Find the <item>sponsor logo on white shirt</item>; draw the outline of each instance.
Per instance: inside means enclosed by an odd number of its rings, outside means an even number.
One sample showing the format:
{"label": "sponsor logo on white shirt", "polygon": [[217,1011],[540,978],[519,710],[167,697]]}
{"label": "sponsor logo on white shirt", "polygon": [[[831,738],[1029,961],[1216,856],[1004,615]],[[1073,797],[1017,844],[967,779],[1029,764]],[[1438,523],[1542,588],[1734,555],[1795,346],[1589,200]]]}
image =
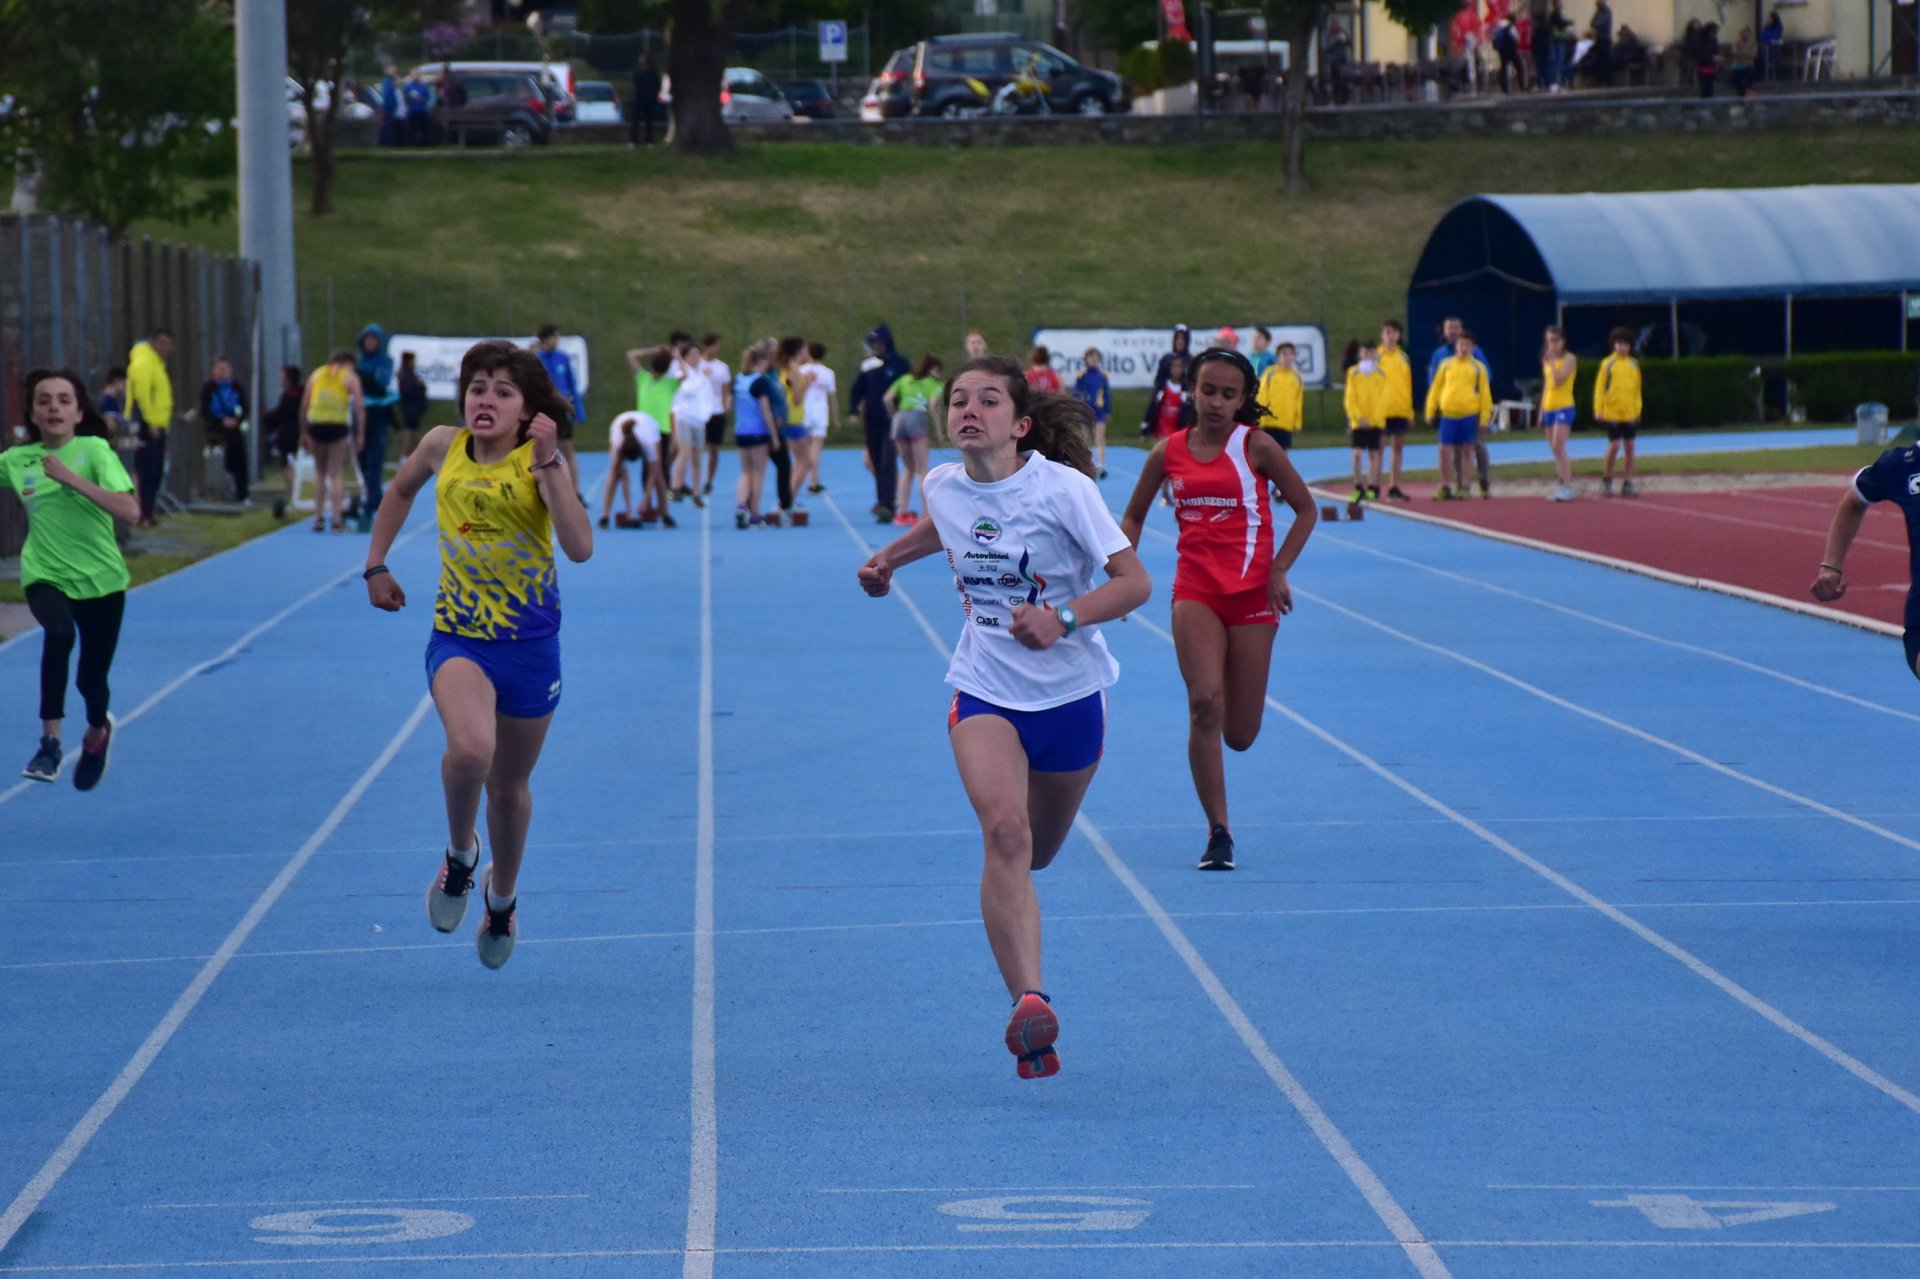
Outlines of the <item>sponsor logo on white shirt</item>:
{"label": "sponsor logo on white shirt", "polygon": [[974,522],[970,531],[975,540],[985,545],[989,545],[996,541],[1001,535],[1001,530],[998,524],[988,518],[982,518]]}

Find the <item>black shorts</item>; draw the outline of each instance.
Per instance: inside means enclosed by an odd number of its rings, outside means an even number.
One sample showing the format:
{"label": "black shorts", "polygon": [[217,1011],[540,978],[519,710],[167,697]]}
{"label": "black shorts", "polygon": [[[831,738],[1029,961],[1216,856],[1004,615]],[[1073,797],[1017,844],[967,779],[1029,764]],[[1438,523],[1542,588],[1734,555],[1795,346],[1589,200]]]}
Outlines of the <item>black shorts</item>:
{"label": "black shorts", "polygon": [[307,433],[314,442],[320,444],[331,444],[344,441],[350,433],[350,427],[344,424],[309,423]]}
{"label": "black shorts", "polygon": [[1409,433],[1412,423],[1410,418],[1402,417],[1390,417],[1385,419],[1384,428],[1385,434],[1389,436],[1404,436]]}
{"label": "black shorts", "polygon": [[1920,670],[1916,670],[1916,661],[1920,659],[1920,594],[1910,589],[1905,606],[1903,643],[1908,671],[1920,678]]}
{"label": "black shorts", "polygon": [[1625,423],[1607,422],[1603,424],[1609,441],[1632,440],[1637,439],[1638,423]]}
{"label": "black shorts", "polygon": [[735,442],[736,446],[741,449],[762,448],[770,448],[772,443],[771,435],[752,435],[743,437],[736,435]]}
{"label": "black shorts", "polygon": [[1283,450],[1291,450],[1293,443],[1294,431],[1271,427],[1262,427],[1264,432],[1278,443]]}
{"label": "black shorts", "polygon": [[1358,428],[1350,430],[1350,444],[1354,450],[1378,451],[1382,448],[1383,429],[1378,427]]}
{"label": "black shorts", "polygon": [[724,446],[726,431],[726,418],[724,414],[716,414],[709,418],[704,429],[705,446],[712,448],[718,448]]}

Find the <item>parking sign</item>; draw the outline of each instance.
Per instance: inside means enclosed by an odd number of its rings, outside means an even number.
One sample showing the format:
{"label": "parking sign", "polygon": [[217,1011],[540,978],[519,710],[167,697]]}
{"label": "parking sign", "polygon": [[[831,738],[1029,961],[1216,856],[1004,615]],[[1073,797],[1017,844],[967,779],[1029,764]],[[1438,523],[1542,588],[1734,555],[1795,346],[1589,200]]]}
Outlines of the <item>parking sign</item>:
{"label": "parking sign", "polygon": [[819,59],[822,63],[845,63],[848,56],[848,36],[846,21],[821,21],[818,25]]}

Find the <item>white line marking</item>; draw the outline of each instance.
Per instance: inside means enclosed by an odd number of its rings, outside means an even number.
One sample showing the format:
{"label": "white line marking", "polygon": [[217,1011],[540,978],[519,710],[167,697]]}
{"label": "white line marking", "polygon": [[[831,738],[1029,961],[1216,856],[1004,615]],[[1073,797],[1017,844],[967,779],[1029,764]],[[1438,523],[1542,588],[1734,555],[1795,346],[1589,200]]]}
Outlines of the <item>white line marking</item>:
{"label": "white line marking", "polygon": [[588,1194],[475,1195],[427,1197],[287,1200],[266,1201],[200,1203],[166,1203],[142,1205],[146,1210],[197,1210],[272,1207],[313,1207],[394,1204],[458,1203],[582,1200],[596,1197]]}
{"label": "white line marking", "polygon": [[123,1102],[239,950],[317,850],[335,830],[412,735],[432,705],[430,697],[423,697],[390,741],[261,894],[115,1078],[0,1216],[0,1255],[102,1127]]}
{"label": "white line marking", "polygon": [[1190,1191],[1253,1190],[1258,1188],[1251,1184],[1137,1184],[1139,1185],[1022,1186],[895,1187],[883,1188],[817,1188],[819,1194],[859,1195],[1003,1193],[1010,1194],[1095,1191]]}
{"label": "white line marking", "polygon": [[[1450,1279],[1451,1273],[1431,1244],[1342,1133],[1277,1056],[1200,953],[1148,889],[1133,874],[1093,823],[1081,812],[1074,823],[1160,931],[1251,1054],[1374,1211],[1415,1268],[1426,1279]],[[914,601],[896,582],[891,593],[907,608],[941,656],[951,658],[951,652]],[[866,544],[830,497],[829,505],[851,538],[865,550]]]}
{"label": "white line marking", "polygon": [[[188,668],[125,715],[115,715],[116,733],[132,724],[195,678],[234,659],[253,642],[308,605],[359,575],[357,568],[334,577],[270,618],[251,629],[214,657]],[[0,792],[0,804],[4,804],[18,795],[43,783],[23,780]],[[80,747],[76,745],[64,754],[60,767],[64,769],[79,757]],[[396,541],[396,548],[413,535],[408,534]]]}
{"label": "white line marking", "polygon": [[[1386,504],[1374,506],[1375,512],[1565,557],[1680,586],[1721,594],[1898,638],[1904,629],[1893,623],[1708,578],[1692,577],[1633,561],[1582,550]],[[1316,489],[1318,495],[1333,501],[1336,495]]]}
{"label": "white line marking", "polygon": [[1691,1191],[1788,1192],[1887,1193],[1920,1193],[1920,1186],[1797,1185],[1781,1186],[1737,1185],[1649,1185],[1636,1183],[1632,1184],[1564,1185],[1544,1184],[1490,1184],[1487,1188],[1491,1190],[1532,1191],[1630,1191],[1634,1190],[1687,1192]]}
{"label": "white line marking", "polygon": [[[1732,515],[1655,502],[1640,502],[1635,509],[1663,514],[1678,515],[1756,528],[1777,534],[1808,537],[1824,541],[1827,531],[1823,528],[1806,528],[1795,525],[1784,525]],[[1854,544],[1907,554],[1909,548],[1905,545],[1865,538],[1856,538]]]}
{"label": "white line marking", "polygon": [[711,503],[701,513],[701,657],[698,704],[698,802],[693,974],[692,980],[689,1193],[682,1279],[712,1279],[717,1231],[717,1160],[714,897],[715,805],[713,714],[713,601],[711,535]]}
{"label": "white line marking", "polygon": [[1714,649],[1654,634],[1516,590],[1348,540],[1335,538],[1329,544],[1412,567],[1442,578],[1474,586],[1492,593],[1512,598],[1631,637],[1715,660],[1872,711],[1920,724],[1920,715],[1847,693]]}
{"label": "white line marking", "polygon": [[[1920,1099],[1712,968],[1697,957],[1490,830],[1444,803],[1350,744],[1270,696],[1265,703],[1287,719],[1422,804],[1452,820],[1484,842],[1655,947],[1772,1024],[1916,1114],[1920,1114]],[[1172,644],[1172,635],[1148,621],[1147,628]]]}
{"label": "white line marking", "polygon": [[1920,840],[1916,840],[1805,795],[1777,785],[1710,758],[1680,744],[1564,698],[1464,654],[1404,632],[1309,591],[1300,590],[1295,593],[1349,619],[1379,631],[1412,646],[1443,656],[1554,705],[1678,756],[1724,776],[1882,838],[1916,852],[1920,852]]}

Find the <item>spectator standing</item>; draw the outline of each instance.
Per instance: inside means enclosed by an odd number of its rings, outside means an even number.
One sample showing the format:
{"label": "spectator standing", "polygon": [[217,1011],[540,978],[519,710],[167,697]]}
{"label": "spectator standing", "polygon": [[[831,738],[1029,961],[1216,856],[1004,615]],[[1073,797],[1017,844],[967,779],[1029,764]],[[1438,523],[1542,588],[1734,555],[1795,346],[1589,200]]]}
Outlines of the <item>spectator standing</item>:
{"label": "spectator standing", "polygon": [[876,484],[876,501],[870,511],[878,523],[891,525],[895,521],[898,478],[898,454],[892,439],[892,412],[885,399],[895,383],[910,372],[909,362],[897,351],[890,328],[880,323],[865,338],[870,358],[878,362],[870,368],[864,367],[849,389],[848,417],[860,420],[865,434],[869,464]]}
{"label": "spectator standing", "polygon": [[653,134],[660,103],[662,80],[650,53],[643,52],[637,57],[632,76],[632,101],[630,106],[629,149],[636,149],[643,132],[645,144],[650,148],[654,146]]}
{"label": "spectator standing", "polygon": [[1635,442],[1643,409],[1641,372],[1632,355],[1634,335],[1631,329],[1619,327],[1610,334],[1612,353],[1602,361],[1595,378],[1593,414],[1597,423],[1606,430],[1608,441],[1604,459],[1602,496],[1613,497],[1613,474],[1616,455],[1624,446],[1624,482],[1621,492],[1624,497],[1638,496],[1635,480]]}
{"label": "spectator standing", "polygon": [[399,397],[394,384],[393,360],[387,351],[388,334],[380,324],[367,324],[358,336],[355,369],[359,381],[364,412],[364,421],[356,456],[362,483],[364,519],[370,521],[377,510],[384,491],[384,471],[394,409]]}
{"label": "spectator standing", "polygon": [[1529,11],[1520,11],[1514,18],[1513,23],[1518,54],[1518,79],[1522,91],[1530,90],[1537,82],[1533,76],[1536,65],[1535,40],[1536,25]]}
{"label": "spectator standing", "polygon": [[708,424],[719,410],[719,401],[713,383],[705,372],[705,352],[701,346],[689,342],[679,359],[683,372],[671,403],[672,422],[668,442],[675,449],[672,457],[660,457],[659,463],[665,477],[661,487],[666,496],[663,502],[687,496],[697,508],[705,505],[700,473],[700,454]]}
{"label": "spectator standing", "polygon": [[[1455,322],[1455,341],[1445,358],[1436,362],[1425,408],[1428,419],[1436,423],[1439,435],[1441,484],[1435,495],[1437,500],[1466,499],[1470,457],[1477,438],[1491,419],[1492,407],[1488,373],[1470,333]],[[1482,479],[1482,497],[1490,496],[1486,481]]]}
{"label": "spectator standing", "polygon": [[173,414],[173,390],[165,363],[173,348],[173,334],[161,327],[132,347],[128,360],[127,415],[137,434],[136,475],[139,511],[137,523],[142,527],[153,527],[159,492],[165,475],[168,436]]}
{"label": "spectator standing", "polygon": [[428,388],[418,372],[415,352],[405,350],[401,356],[397,377],[398,409],[401,427],[405,434],[401,449],[402,461],[419,442],[419,435],[428,404]]}
{"label": "spectator standing", "polygon": [[402,127],[404,143],[415,146],[430,145],[434,140],[432,114],[439,101],[433,87],[417,68],[410,73],[401,88],[403,111]]}
{"label": "spectator standing", "polygon": [[1390,451],[1390,472],[1388,496],[1391,500],[1408,501],[1408,496],[1400,487],[1405,442],[1414,416],[1412,368],[1403,346],[1403,330],[1399,320],[1387,320],[1381,326],[1378,360],[1384,379],[1380,411],[1386,442]]}
{"label": "spectator standing", "polygon": [[701,339],[703,359],[700,365],[700,373],[708,379],[713,393],[710,402],[714,406],[714,415],[709,418],[704,431],[704,441],[706,457],[705,480],[701,487],[703,494],[711,496],[720,453],[725,444],[727,417],[734,405],[732,373],[721,354],[721,336],[710,332]]}
{"label": "spectator standing", "polygon": [[964,346],[967,361],[985,358],[990,354],[987,341],[983,333],[978,330],[971,330],[965,335]]}
{"label": "spectator standing", "polygon": [[1591,24],[1593,36],[1594,74],[1598,82],[1605,87],[1613,84],[1613,50],[1614,36],[1613,15],[1607,0],[1595,0],[1595,10]]}
{"label": "spectator standing", "polygon": [[1561,0],[1551,0],[1546,29],[1546,42],[1548,57],[1548,87],[1550,92],[1563,92],[1568,79],[1569,52],[1574,40],[1573,25],[1563,12]]}
{"label": "spectator standing", "polygon": [[225,356],[216,356],[211,365],[208,378],[201,388],[199,407],[206,438],[209,443],[218,440],[223,445],[225,469],[237,500],[244,506],[251,506],[249,487],[249,463],[245,425],[250,413],[245,387],[235,379],[231,362]]}
{"label": "spectator standing", "polygon": [[[571,474],[578,475],[574,439],[574,425],[585,420],[584,398],[579,388],[577,375],[571,357],[559,346],[559,332],[556,325],[549,323],[541,326],[538,331],[535,349],[557,392],[568,408],[572,419],[558,423],[558,446]],[[649,406],[641,406],[642,411],[649,411]],[[662,420],[656,412],[656,421]]]}
{"label": "spectator standing", "polygon": [[1758,38],[1760,80],[1766,81],[1774,80],[1778,74],[1778,61],[1785,38],[1784,25],[1777,7],[1769,13]]}
{"label": "spectator standing", "polygon": [[349,451],[358,452],[364,442],[365,414],[360,381],[354,370],[354,352],[343,348],[332,353],[327,363],[314,371],[307,381],[302,410],[302,444],[315,460],[315,516],[313,528],[316,532],[344,530],[341,513],[343,499],[342,472]]}
{"label": "spectator standing", "polygon": [[1277,349],[1275,363],[1261,376],[1257,398],[1261,428],[1284,450],[1291,450],[1296,432],[1303,426],[1304,384],[1296,366],[1296,349],[1293,343],[1282,343]]}
{"label": "spectator standing", "polygon": [[1550,22],[1550,6],[1547,0],[1531,0],[1528,25],[1531,36],[1531,48],[1534,65],[1533,80],[1535,87],[1543,89],[1549,88],[1552,82],[1551,69],[1552,28]]}
{"label": "spectator standing", "polygon": [[[1442,341],[1429,359],[1429,389],[1439,375],[1442,365],[1455,356],[1460,336],[1465,330],[1460,316],[1448,316],[1442,322]],[[1483,429],[1469,434],[1461,443],[1471,446],[1474,453],[1482,497],[1490,496],[1490,458]],[[1484,371],[1487,367],[1485,353],[1475,343],[1471,350],[1471,357]],[[1466,498],[1465,473],[1463,469],[1459,497]],[[1438,426],[1438,420],[1433,417],[1432,401],[1429,395],[1428,419]],[[1490,407],[1486,416],[1479,425],[1484,428],[1491,415]],[[1446,475],[1443,462],[1443,483]]]}
{"label": "spectator standing", "polygon": [[1696,59],[1702,22],[1696,18],[1688,21],[1682,33],[1674,44],[1682,84],[1694,84],[1697,80]]}
{"label": "spectator standing", "polygon": [[807,361],[799,370],[806,386],[802,396],[802,416],[809,433],[805,443],[806,453],[800,476],[796,477],[796,486],[802,477],[810,478],[805,490],[812,495],[825,491],[821,473],[821,459],[827,438],[832,428],[838,393],[837,377],[833,369],[825,364],[826,346],[815,339],[807,344]]}
{"label": "spectator standing", "polygon": [[126,431],[125,410],[127,382],[127,371],[121,366],[112,366],[107,370],[100,395],[96,402],[96,410],[112,431],[118,433]]}
{"label": "spectator standing", "polygon": [[1701,27],[1697,35],[1694,57],[1700,96],[1704,98],[1713,98],[1719,71],[1720,29],[1718,24],[1710,22]]}
{"label": "spectator standing", "polygon": [[1107,426],[1111,412],[1111,392],[1110,381],[1101,366],[1102,355],[1097,348],[1089,348],[1084,355],[1085,368],[1074,382],[1073,395],[1091,410],[1093,418],[1094,457],[1098,479],[1104,479],[1108,475],[1104,464]]}
{"label": "spectator standing", "polygon": [[1346,75],[1351,53],[1351,41],[1338,19],[1330,19],[1322,45],[1322,63],[1327,79],[1327,90],[1333,105],[1344,105],[1348,97]]}
{"label": "spectator standing", "polygon": [[1267,370],[1273,366],[1276,358],[1271,349],[1272,343],[1272,335],[1270,330],[1262,325],[1253,330],[1251,341],[1252,350],[1248,357],[1257,377],[1263,377]]}
{"label": "spectator standing", "polygon": [[1524,78],[1521,69],[1519,39],[1513,17],[1510,13],[1502,17],[1494,29],[1490,41],[1499,61],[1499,81],[1501,94],[1510,94],[1517,80],[1524,88]]}
{"label": "spectator standing", "polygon": [[1731,80],[1733,89],[1737,96],[1746,97],[1751,93],[1756,64],[1758,60],[1758,45],[1751,27],[1742,27],[1732,50]]}
{"label": "spectator standing", "polygon": [[942,396],[944,378],[941,362],[936,355],[927,352],[913,372],[900,378],[887,390],[887,403],[894,411],[892,428],[902,466],[895,505],[898,514],[894,522],[900,525],[912,525],[919,519],[912,506],[913,486],[916,476],[921,480],[922,498],[924,503],[931,420],[930,406]]}
{"label": "spectator standing", "polygon": [[[1184,388],[1184,373],[1191,349],[1191,332],[1189,326],[1180,323],[1173,329],[1169,351],[1161,356],[1156,367],[1155,378],[1148,397],[1141,427],[1141,435],[1154,435],[1157,415],[1156,411],[1171,377],[1179,388]],[[1177,374],[1172,372],[1177,360],[1181,371]]]}
{"label": "spectator standing", "polygon": [[302,370],[296,365],[284,365],[281,371],[279,399],[263,420],[262,425],[267,446],[284,468],[285,500],[290,504],[294,497],[297,485],[296,462],[301,442],[300,416],[304,393]]}
{"label": "spectator standing", "polygon": [[1388,380],[1379,363],[1377,346],[1370,340],[1361,340],[1357,365],[1348,372],[1344,392],[1344,407],[1349,422],[1354,482],[1352,502],[1356,504],[1379,498],[1383,450],[1383,420],[1382,409],[1388,388]]}
{"label": "spectator standing", "polygon": [[396,66],[388,65],[379,86],[378,93],[381,116],[378,135],[378,145],[389,147],[399,145],[404,139],[406,105]]}

